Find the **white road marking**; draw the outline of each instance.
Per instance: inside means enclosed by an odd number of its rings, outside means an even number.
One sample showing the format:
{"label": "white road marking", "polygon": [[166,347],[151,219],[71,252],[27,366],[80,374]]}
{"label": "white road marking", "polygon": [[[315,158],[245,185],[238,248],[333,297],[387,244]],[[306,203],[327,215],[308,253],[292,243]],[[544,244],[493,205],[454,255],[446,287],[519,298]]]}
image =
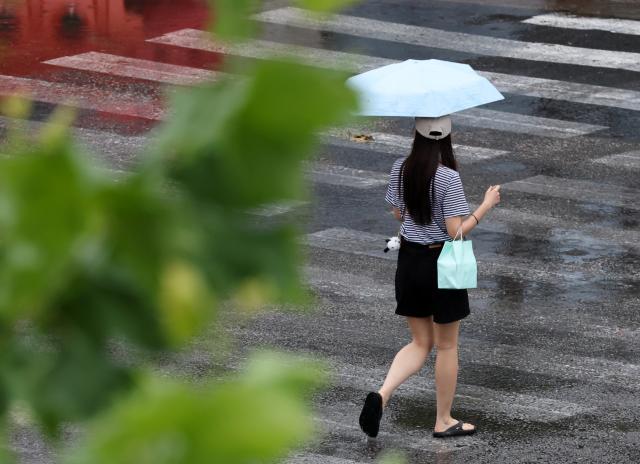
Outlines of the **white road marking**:
{"label": "white road marking", "polygon": [[[583,379],[591,376],[596,364],[603,370],[600,377],[605,378],[611,373],[610,382],[600,382],[607,384],[619,381],[621,365],[635,388],[639,385],[633,377],[639,366],[598,359],[564,355],[542,350],[531,353],[531,347],[522,347],[475,340],[465,336],[460,346],[460,356],[464,361],[478,365],[512,369],[519,372],[546,376],[550,375],[565,379]],[[594,409],[594,404],[582,405],[566,401],[460,383],[457,387],[456,401],[461,409],[480,412],[490,417],[533,421],[549,423],[588,412]],[[355,344],[385,349],[391,353],[402,345],[394,347],[378,333],[357,331],[347,324],[330,323],[325,320],[314,319],[316,343],[329,343],[337,337],[350,340]],[[364,392],[378,389],[388,370],[380,367],[364,367],[339,360],[332,356],[331,361],[332,370],[340,386],[348,386]],[[395,395],[404,396],[429,395],[427,401],[435,401],[435,381],[432,375],[415,375],[406,380]],[[295,325],[294,316],[282,313],[268,316],[270,323],[283,329],[270,335],[271,343],[286,343]],[[261,339],[261,328],[237,328],[234,333]],[[332,410],[330,415],[335,421],[344,409]],[[352,406],[355,414],[346,413],[357,418],[360,404]],[[397,436],[399,431],[395,426],[388,434]],[[563,362],[573,362],[573,367],[564,369]]]}
{"label": "white road marking", "polygon": [[251,58],[264,59],[280,56],[292,56],[309,65],[332,68],[357,70],[362,69],[371,69],[393,63],[397,61],[384,58],[376,58],[368,56],[301,46],[280,43],[263,40],[254,40],[246,43],[236,44],[227,44],[214,42],[208,32],[194,29],[184,29],[147,40],[150,42],[176,46],[216,53],[233,55]]}
{"label": "white road marking", "polygon": [[[605,3],[599,1],[587,3],[585,2],[567,4],[568,8],[575,6],[589,13],[602,15],[601,10],[609,12],[611,16],[622,17],[638,8],[637,0],[611,0]],[[558,4],[555,2],[547,0],[447,0],[450,2],[468,4],[474,4],[486,6],[488,5],[529,10],[557,10]]]}
{"label": "white road marking", "polygon": [[533,135],[544,137],[563,138],[569,138],[589,134],[601,130],[607,129],[608,127],[533,116],[498,111],[480,108],[474,108],[452,115],[452,121],[466,126]]}
{"label": "white road marking", "polygon": [[[460,407],[467,410],[480,411],[495,418],[508,417],[515,419],[526,419],[531,421],[550,422],[563,419],[587,412],[590,408],[585,407],[574,403],[535,396],[492,389],[476,385],[457,384],[456,401]],[[379,387],[379,383],[383,380],[387,373],[386,369],[374,368],[365,368],[349,364],[345,364],[334,361],[332,364],[342,384],[349,384],[364,391]],[[417,375],[409,378],[402,386],[401,390],[416,393],[423,395],[427,392],[435,402],[435,382],[432,376]]]}
{"label": "white road marking", "polygon": [[[373,137],[372,141],[362,142],[354,141],[351,137],[359,131],[348,129],[335,129],[326,132],[327,136],[324,141],[329,144],[341,146],[349,148],[357,148],[371,150],[400,156],[404,156],[408,155],[414,139],[411,137],[388,133],[372,132],[366,132],[366,135]],[[506,155],[510,153],[509,151],[453,144],[455,152],[456,159],[460,162],[464,164],[487,160]]]}
{"label": "white road marking", "polygon": [[640,210],[640,190],[597,182],[560,178],[541,175],[525,179],[506,183],[502,185],[502,189],[555,197],[559,198],[606,205],[636,210]]}
{"label": "white road marking", "polygon": [[[394,448],[402,448],[418,450],[422,452],[452,452],[461,450],[467,445],[486,445],[480,436],[462,437],[454,441],[441,440],[433,438],[420,429],[403,427],[392,423],[387,425],[380,432],[377,439]],[[320,411],[315,415],[314,420],[323,426],[324,431],[328,433],[337,432],[353,436],[365,438],[357,423],[357,419],[360,409],[360,403],[338,401],[323,405]],[[353,379],[353,372],[362,372],[362,368],[355,365],[343,364],[335,364],[323,373],[328,377],[337,373],[342,380],[344,378],[339,374],[345,369],[347,376],[338,384],[358,388]],[[179,359],[184,359],[183,364],[189,365],[193,363],[194,355],[198,358],[199,364],[212,365],[212,358],[208,352],[191,350],[183,355],[179,355]],[[224,365],[218,366],[227,369],[239,370],[244,366],[246,360],[236,353],[231,353],[226,357]],[[229,327],[230,332],[237,336],[259,334],[253,327]],[[372,381],[373,377],[362,378],[363,381]],[[274,340],[282,334],[275,333]],[[398,391],[397,395],[403,395],[402,391]],[[330,335],[329,331],[324,335]]]}
{"label": "white road marking", "polygon": [[[317,292],[327,293],[363,303],[351,309],[353,318],[368,316],[367,324],[383,324],[390,313],[385,309],[380,311],[375,308],[387,308],[395,304],[393,279],[383,281],[364,275],[308,264],[304,269],[304,279],[307,285]],[[471,303],[476,309],[473,317],[479,331],[490,330],[503,330],[511,334],[520,330],[530,333],[548,334],[549,327],[557,324],[557,312],[549,312],[548,304],[543,301],[527,300],[526,307],[528,311],[519,313],[517,321],[511,319],[496,317],[496,310],[492,306],[499,303],[500,297],[495,295],[495,290],[478,288],[473,290],[470,295]],[[634,328],[612,324],[604,315],[584,310],[576,311],[575,307],[562,305],[555,309],[563,312],[564,325],[558,333],[567,333],[578,338],[584,337],[600,339],[608,341],[619,340],[634,346],[640,343],[640,328]],[[640,307],[632,298],[618,302],[620,306]],[[331,318],[331,313],[326,314]]]}
{"label": "white road marking", "polygon": [[265,217],[271,217],[286,214],[309,204],[305,201],[293,200],[289,200],[291,201],[286,201],[274,203],[269,204],[251,211],[252,214]]}
{"label": "white road marking", "polygon": [[629,20],[614,18],[605,18],[578,16],[559,13],[550,13],[532,17],[522,21],[523,23],[567,29],[586,30],[598,30],[631,35],[640,35],[640,21]]}
{"label": "white road marking", "polygon": [[[405,427],[387,423],[380,431],[375,441],[384,443],[388,447],[396,449],[410,449],[418,451],[422,454],[429,453],[445,453],[449,456],[456,451],[460,451],[469,446],[487,446],[486,442],[481,439],[481,435],[475,435],[467,437],[461,437],[454,442],[431,437],[431,433],[426,433],[421,429]],[[326,434],[337,431],[349,435],[351,439],[358,437],[362,439],[366,437],[361,430],[357,422],[360,411],[361,405],[351,401],[334,403],[330,405],[323,405],[323,413],[315,417],[316,421],[322,425]],[[323,464],[327,461],[316,461],[320,464]]]}
{"label": "white road marking", "polygon": [[[326,455],[314,453],[298,453],[293,456],[287,458],[284,464],[359,464],[359,461],[355,461],[350,459],[344,459]],[[318,419],[319,422],[326,424],[325,420]]]}
{"label": "white road marking", "polygon": [[[364,72],[382,66],[398,62],[397,60],[365,55],[263,41],[253,41],[239,45],[227,45],[215,44],[206,32],[193,29],[184,29],[149,40],[150,42],[159,43],[251,58],[265,59],[280,55],[292,56],[310,65],[322,67],[347,69],[353,72]],[[487,78],[502,92],[541,98],[551,99],[640,111],[640,92],[609,87],[532,77],[481,71],[480,74]]]}
{"label": "white road marking", "polygon": [[[640,250],[640,231],[598,226],[591,223],[576,223],[566,219],[509,209],[500,205],[498,208],[492,209],[487,220],[482,222],[477,226],[477,230],[510,234],[525,238],[531,238],[544,240],[555,239],[561,240],[568,245],[572,242],[581,243],[586,240],[599,247],[607,247],[611,245],[616,245],[633,248]],[[469,205],[473,210],[478,205]]]}
{"label": "white road marking", "polygon": [[307,172],[315,182],[340,186],[346,186],[354,188],[364,189],[381,186],[386,186],[388,182],[388,174],[377,172],[355,169],[342,166],[316,163],[309,163]]}
{"label": "white road marking", "polygon": [[640,151],[632,151],[628,152],[607,156],[593,160],[594,163],[598,163],[627,169],[640,170]]}
{"label": "white road marking", "polygon": [[155,120],[159,120],[165,117],[165,113],[160,102],[138,94],[130,94],[70,84],[64,84],[34,79],[0,75],[0,96],[23,95],[34,100],[59,105],[68,105],[91,110]]}
{"label": "white road marking", "polygon": [[558,100],[593,105],[597,105],[630,110],[640,111],[640,92],[603,86],[532,77],[480,71],[480,74],[490,80],[501,92],[540,98]]}
{"label": "white road marking", "polygon": [[[624,386],[629,389],[640,390],[640,365],[598,357],[581,356],[563,352],[561,345],[556,346],[557,350],[501,343],[481,337],[477,338],[465,335],[464,342],[460,344],[460,358],[467,363],[479,366],[491,366],[501,369],[509,369],[546,378],[550,376],[573,381],[580,381],[603,385]],[[537,410],[538,420],[545,422],[580,414],[593,408],[595,404],[580,405],[562,401],[469,385],[458,390],[460,394],[469,397],[468,407],[489,413],[507,414],[515,418],[524,416],[527,409]],[[395,340],[382,323],[368,328],[366,332],[356,319],[342,321],[331,318],[315,317],[312,328],[315,345],[329,345],[337,339],[348,340],[352,346],[367,346],[375,352],[379,349],[390,351],[390,362],[394,351],[402,346],[402,340],[393,346]],[[280,343],[291,348],[292,336],[298,340],[305,334],[299,332],[300,324],[295,315],[283,313],[273,313],[268,316],[270,324],[281,329],[276,333],[269,333],[269,343]],[[383,379],[387,369],[378,369],[379,374],[372,373],[354,376],[357,381],[370,380],[377,383]],[[264,338],[255,336],[266,327],[262,323],[262,329],[249,329],[246,333],[256,339]],[[421,376],[418,380],[421,387],[433,391],[432,385]],[[501,397],[508,404],[512,401],[516,407],[500,410]],[[326,349],[335,360],[335,355],[330,347]],[[389,310],[389,321],[395,315]],[[596,405],[607,404],[604,400]],[[489,404],[481,403],[484,398]],[[413,382],[408,379],[408,386]]]}
{"label": "white road marking", "polygon": [[256,19],[266,22],[353,35],[369,38],[457,51],[476,54],[572,65],[640,71],[640,54],[636,53],[585,48],[543,43],[529,42],[449,31],[438,29],[383,21],[347,15],[334,15],[322,20],[299,8],[287,7],[266,11],[255,15]]}
{"label": "white road marking", "polygon": [[163,83],[179,85],[192,85],[214,80],[220,74],[215,72],[197,68],[175,65],[96,52],[88,52],[82,54],[62,57],[46,61],[44,63],[61,67],[102,73],[117,76],[148,80]]}
{"label": "white road marking", "polygon": [[[130,167],[136,163],[136,157],[143,152],[148,145],[149,138],[145,136],[123,135],[108,132],[76,127],[71,127],[75,140],[89,149],[94,153],[102,155],[101,159],[108,162],[113,166]],[[15,119],[4,117],[0,117],[0,128],[5,129],[11,127],[15,127],[31,136],[36,136],[45,127],[46,123],[36,121]],[[124,174],[125,171],[114,169],[109,170],[114,173]]]}
{"label": "white road marking", "polygon": [[[479,285],[485,276],[500,276],[519,280],[526,284],[532,282],[537,282],[555,285],[562,284],[572,284],[615,279],[633,282],[640,280],[640,275],[617,275],[597,270],[588,269],[580,264],[574,264],[566,263],[554,264],[553,268],[531,259],[526,259],[497,255],[490,256],[477,256],[478,265]],[[304,240],[305,244],[313,247],[391,260],[397,259],[396,253],[383,253],[386,237],[379,234],[338,227],[334,227],[307,234]]]}

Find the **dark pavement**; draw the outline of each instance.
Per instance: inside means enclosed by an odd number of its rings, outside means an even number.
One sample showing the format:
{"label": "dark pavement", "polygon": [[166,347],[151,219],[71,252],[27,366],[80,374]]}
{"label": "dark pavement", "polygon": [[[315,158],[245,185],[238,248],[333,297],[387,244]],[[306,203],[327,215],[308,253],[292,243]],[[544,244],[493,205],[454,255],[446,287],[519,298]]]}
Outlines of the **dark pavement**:
{"label": "dark pavement", "polygon": [[[387,118],[363,122],[361,127],[331,131],[308,170],[314,194],[312,204],[272,207],[259,213],[270,221],[289,215],[305,222],[305,273],[316,299],[312,312],[276,311],[239,321],[229,315],[227,357],[215,353],[208,338],[158,368],[173,374],[199,377],[218,375],[221,368],[240,366],[249,349],[265,346],[322,356],[333,369],[333,386],[315,397],[317,422],[323,433],[315,443],[292,457],[291,462],[345,464],[373,461],[381,452],[394,448],[404,451],[410,463],[640,463],[640,147],[640,3],[632,1],[455,0],[451,1],[367,0],[324,25],[315,24],[286,7],[285,1],[269,2],[262,16],[264,42],[244,44],[229,53],[252,61],[285,43],[299,46],[289,51],[322,66],[346,65],[355,72],[400,60],[435,58],[465,62],[487,75],[505,95],[507,100],[455,116],[453,137],[468,201],[477,205],[489,184],[503,184],[501,203],[472,234],[479,270],[479,288],[470,292],[472,314],[461,325],[459,381],[453,416],[478,425],[477,435],[440,442],[430,437],[436,414],[432,356],[424,370],[400,387],[388,405],[377,440],[366,440],[356,421],[367,391],[379,388],[395,352],[410,340],[405,320],[395,314],[393,283],[396,253],[383,254],[384,238],[398,231],[384,201],[387,174],[394,160],[408,153],[411,120]],[[33,17],[18,11],[13,29],[4,27],[3,35],[14,44],[0,64],[0,94],[11,94],[18,88],[29,88],[38,100],[32,126],[45,119],[55,105],[71,100],[80,109],[77,136],[98,151],[115,171],[133,167],[153,128],[163,117],[163,92],[167,84],[189,84],[208,77],[207,71],[218,69],[225,56],[196,41],[197,32],[175,33],[185,29],[203,29],[205,10],[197,1],[126,2],[106,23],[86,21],[79,30],[56,30],[55,7]],[[25,418],[16,417],[15,446],[25,463],[54,462],[54,454],[33,435]],[[47,48],[29,32],[39,21],[52,24]],[[373,134],[373,142],[355,142],[352,134]]]}

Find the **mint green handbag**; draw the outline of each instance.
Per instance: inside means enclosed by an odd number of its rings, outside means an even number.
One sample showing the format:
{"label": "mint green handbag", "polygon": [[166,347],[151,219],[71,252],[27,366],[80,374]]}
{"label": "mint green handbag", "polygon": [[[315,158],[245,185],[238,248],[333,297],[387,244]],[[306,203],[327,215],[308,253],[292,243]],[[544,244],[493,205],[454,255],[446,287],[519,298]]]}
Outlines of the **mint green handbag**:
{"label": "mint green handbag", "polygon": [[[473,252],[472,241],[464,239],[460,228],[453,241],[445,242],[437,262],[438,289],[464,289],[477,287],[477,263]],[[460,234],[460,240],[456,239]]]}

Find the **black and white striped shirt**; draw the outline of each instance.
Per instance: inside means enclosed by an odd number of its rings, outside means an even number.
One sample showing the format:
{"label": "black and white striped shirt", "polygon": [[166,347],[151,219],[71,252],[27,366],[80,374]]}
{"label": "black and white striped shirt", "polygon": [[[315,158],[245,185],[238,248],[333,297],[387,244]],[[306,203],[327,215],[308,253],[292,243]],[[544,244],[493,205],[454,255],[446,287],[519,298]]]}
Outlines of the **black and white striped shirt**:
{"label": "black and white striped shirt", "polygon": [[390,173],[389,182],[385,198],[388,203],[404,212],[404,218],[400,231],[401,235],[407,240],[424,244],[451,240],[446,228],[445,217],[466,216],[470,214],[460,177],[458,172],[444,166],[439,166],[434,177],[435,187],[435,200],[432,204],[433,220],[430,224],[424,225],[416,224],[410,214],[406,213],[402,193],[402,182],[398,177],[402,162],[407,158],[400,158],[394,162]]}

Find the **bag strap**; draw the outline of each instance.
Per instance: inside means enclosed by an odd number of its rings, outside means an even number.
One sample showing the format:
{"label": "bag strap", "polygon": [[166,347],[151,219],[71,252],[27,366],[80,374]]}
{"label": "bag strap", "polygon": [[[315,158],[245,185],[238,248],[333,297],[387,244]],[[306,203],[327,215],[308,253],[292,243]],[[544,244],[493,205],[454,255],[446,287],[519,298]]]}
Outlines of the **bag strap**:
{"label": "bag strap", "polygon": [[461,225],[458,229],[456,234],[453,240],[456,241],[458,236],[460,236],[460,240],[463,241],[464,241],[464,236],[462,234],[462,227]]}
{"label": "bag strap", "polygon": [[397,235],[400,240],[401,236],[401,230],[403,222],[404,222],[405,207],[403,204],[403,207],[401,209],[401,216],[400,227],[399,227]]}

